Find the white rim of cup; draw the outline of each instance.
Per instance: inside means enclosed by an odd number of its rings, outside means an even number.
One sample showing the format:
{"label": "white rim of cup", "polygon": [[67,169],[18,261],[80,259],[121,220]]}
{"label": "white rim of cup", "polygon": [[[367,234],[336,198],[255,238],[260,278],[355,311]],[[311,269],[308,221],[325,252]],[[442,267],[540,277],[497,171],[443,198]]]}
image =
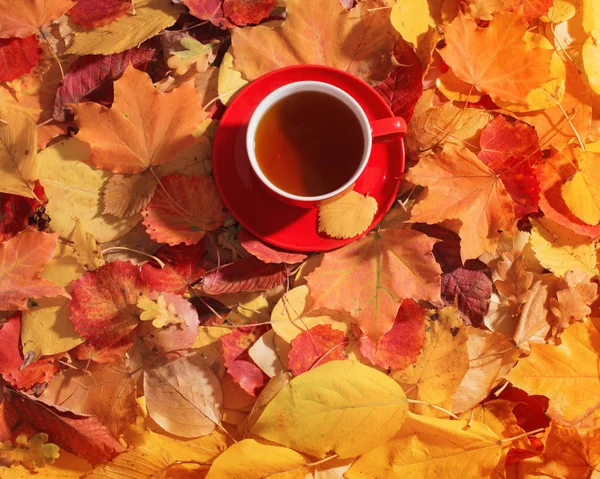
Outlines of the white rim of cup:
{"label": "white rim of cup", "polygon": [[[337,195],[350,187],[362,174],[368,162],[372,146],[372,140],[370,123],[364,111],[355,99],[347,93],[339,88],[327,83],[316,81],[300,81],[285,85],[273,91],[261,101],[253,113],[249,122],[246,137],[246,146],[251,166],[257,176],[267,188],[281,196],[295,201],[306,202],[322,201]],[[322,195],[309,197],[291,194],[275,186],[265,175],[259,167],[255,152],[255,137],[257,127],[265,113],[278,101],[300,91],[314,91],[329,94],[339,99],[350,108],[360,122],[364,137],[364,151],[358,169],[345,184],[333,191]]]}

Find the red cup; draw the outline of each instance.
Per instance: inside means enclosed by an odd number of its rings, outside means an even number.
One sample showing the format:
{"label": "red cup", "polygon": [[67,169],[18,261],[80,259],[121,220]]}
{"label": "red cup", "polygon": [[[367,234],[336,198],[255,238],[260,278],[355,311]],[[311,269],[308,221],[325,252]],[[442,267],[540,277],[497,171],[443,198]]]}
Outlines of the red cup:
{"label": "red cup", "polygon": [[[326,200],[352,188],[356,180],[360,177],[368,163],[371,152],[373,140],[385,141],[395,139],[406,134],[407,128],[405,120],[401,117],[389,117],[370,122],[362,108],[353,97],[341,89],[328,83],[316,81],[300,81],[285,85],[273,91],[261,101],[254,111],[249,122],[246,137],[246,147],[252,169],[264,187],[273,195],[281,201],[305,208],[315,207],[321,201]],[[349,107],[359,121],[364,135],[364,151],[358,167],[349,180],[342,186],[325,194],[314,196],[300,196],[289,193],[275,186],[262,171],[258,163],[255,152],[255,138],[257,128],[265,113],[278,101],[294,93],[312,91],[328,94],[335,97]]]}

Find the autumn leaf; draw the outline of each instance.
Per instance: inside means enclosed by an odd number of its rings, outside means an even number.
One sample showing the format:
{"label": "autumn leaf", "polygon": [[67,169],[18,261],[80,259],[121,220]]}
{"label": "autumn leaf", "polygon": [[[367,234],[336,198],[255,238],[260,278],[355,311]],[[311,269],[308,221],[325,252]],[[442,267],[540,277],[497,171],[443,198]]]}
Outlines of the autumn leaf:
{"label": "autumn leaf", "polygon": [[568,180],[562,185],[562,195],[565,202],[573,214],[585,222],[591,225],[596,225],[600,224],[600,176],[597,171],[600,165],[600,153],[584,152],[575,148],[575,155],[578,161],[577,166],[577,172]]}
{"label": "autumn leaf", "polygon": [[118,260],[106,264],[97,270],[86,274],[72,283],[72,300],[69,304],[71,314],[70,318],[79,334],[88,341],[91,346],[100,349],[124,342],[131,343],[130,334],[137,326],[139,320],[137,303],[139,296],[146,291],[139,268],[128,262]]}
{"label": "autumn leaf", "polygon": [[367,477],[375,478],[396,476],[417,477],[431,477],[441,473],[444,477],[456,479],[468,477],[491,477],[501,458],[502,446],[496,434],[486,425],[475,421],[439,419],[409,414],[406,423],[397,436],[385,444],[366,453],[356,461],[344,476],[350,479],[355,479]]}
{"label": "autumn leaf", "polygon": [[77,24],[86,29],[102,27],[125,15],[131,7],[132,4],[127,0],[102,0],[99,2],[96,0],[78,0],[77,4],[68,11],[68,16]]}
{"label": "autumn leaf", "polygon": [[181,50],[173,51],[167,62],[168,68],[175,69],[177,75],[184,75],[193,65],[199,73],[206,71],[208,67],[215,59],[215,44],[211,43],[204,45],[193,38],[184,36],[180,40]]}
{"label": "autumn leaf", "polygon": [[[389,440],[400,428],[407,414],[407,404],[405,396],[400,387],[386,375],[374,369],[352,361],[332,361],[298,376],[282,389],[267,406],[258,421],[251,429],[253,433],[298,451],[321,457],[333,451],[342,458],[357,456]],[[316,426],[320,432],[320,441],[313,441],[311,435]],[[338,421],[343,413],[344,422]]]}
{"label": "autumn leaf", "polygon": [[303,262],[307,257],[307,255],[298,253],[291,253],[269,245],[259,240],[245,229],[241,229],[238,235],[238,238],[243,248],[258,259],[265,263],[284,263],[293,264]]}
{"label": "autumn leaf", "polygon": [[457,77],[472,85],[480,91],[500,100],[520,104],[526,104],[528,93],[542,84],[548,79],[550,70],[551,51],[540,48],[529,48],[523,38],[527,28],[527,23],[520,13],[497,13],[486,28],[477,27],[476,21],[460,13],[447,28],[445,37],[447,46],[439,52]]}
{"label": "autumn leaf", "polygon": [[29,437],[20,434],[16,439],[14,445],[10,440],[0,444],[0,465],[9,466],[18,464],[22,464],[31,471],[42,467],[48,463],[53,463],[55,459],[59,457],[59,448],[54,444],[48,442],[48,435],[44,433],[40,433]]}
{"label": "autumn leaf", "polygon": [[335,197],[329,200],[322,201],[319,205],[319,222],[318,231],[335,238],[350,238],[362,234],[369,228],[378,209],[377,201],[372,197],[351,190]]}
{"label": "autumn leaf", "polygon": [[74,232],[73,246],[74,248],[74,254],[79,264],[88,270],[92,271],[97,269],[105,264],[104,258],[95,238],[88,232],[84,229],[80,222],[77,222]]}
{"label": "autumn leaf", "polygon": [[223,12],[225,16],[235,24],[239,26],[244,26],[250,24],[257,24],[268,17],[278,4],[277,0],[223,0]]}
{"label": "autumn leaf", "polygon": [[307,371],[330,361],[347,359],[342,351],[347,341],[342,331],[334,329],[328,324],[317,325],[299,334],[291,343],[291,349],[288,356],[288,368],[295,375],[299,375]]}
{"label": "autumn leaf", "polygon": [[33,222],[36,212],[45,207],[48,201],[44,189],[37,180],[33,189],[34,197],[30,198],[22,196],[4,193],[0,193],[0,241],[5,241],[13,237]]}
{"label": "autumn leaf", "polygon": [[462,221],[459,233],[461,240],[461,257],[463,262],[471,258],[475,258],[487,251],[494,251],[501,231],[511,232],[514,228],[514,211],[511,198],[498,176],[472,153],[467,148],[446,144],[441,154],[422,156],[418,164],[410,169],[406,175],[407,180],[420,185],[427,186],[427,193],[412,209],[411,220],[415,222],[437,223],[447,219],[458,219]]}
{"label": "autumn leaf", "polygon": [[377,0],[362,1],[349,12],[345,10],[338,0],[287,0],[286,5],[286,20],[281,27],[258,26],[251,29],[238,29],[232,31],[232,43],[235,69],[241,72],[246,79],[253,80],[265,73],[286,66],[300,64],[319,64],[334,67],[348,72],[371,83],[378,83],[384,80],[392,69],[392,57],[391,52],[396,39],[396,34],[390,23],[387,10],[376,8],[384,6],[384,2]]}
{"label": "autumn leaf", "polygon": [[207,272],[203,276],[197,288],[205,293],[214,295],[219,294],[243,292],[250,292],[268,290],[277,286],[285,282],[287,275],[287,270],[285,265],[277,264],[266,264],[254,258],[247,258],[238,260]]}
{"label": "autumn leaf", "polygon": [[144,370],[144,388],[150,416],[166,431],[179,436],[192,438],[210,434],[220,422],[223,397],[221,387],[218,380],[213,371],[202,364],[201,356],[197,353],[193,353],[170,362],[156,364]]}
{"label": "autumn leaf", "polygon": [[161,186],[154,195],[151,200],[142,211],[143,221],[148,233],[154,240],[174,246],[180,243],[191,245],[198,243],[204,236],[206,230],[213,230],[221,226],[225,217],[224,207],[212,178],[204,176],[197,176],[185,177],[178,174],[174,174],[161,178],[160,182]]}
{"label": "autumn leaf", "polygon": [[233,57],[229,51],[227,51],[224,56],[219,68],[218,79],[218,92],[220,99],[223,104],[228,105],[238,91],[239,91],[249,82],[242,78],[242,74],[233,68]]}
{"label": "autumn leaf", "polygon": [[344,310],[352,314],[365,334],[376,341],[391,328],[399,307],[399,300],[409,297],[425,299],[435,303],[439,301],[439,276],[441,272],[431,253],[431,248],[436,241],[414,230],[382,230],[371,234],[334,252],[326,253],[322,263],[307,279],[309,288],[316,308],[327,308]]}
{"label": "autumn leaf", "polygon": [[0,60],[0,81],[12,81],[31,71],[37,64],[41,57],[41,49],[38,41],[34,35],[23,38],[18,38],[0,39],[0,56],[3,60]]}
{"label": "autumn leaf", "polygon": [[51,281],[39,277],[39,273],[52,257],[58,240],[58,235],[43,233],[32,229],[28,229],[21,232],[11,239],[0,244],[0,310],[28,310],[27,298],[64,296],[69,297],[64,289]]}
{"label": "autumn leaf", "polygon": [[382,336],[380,340],[375,344],[367,337],[359,338],[359,347],[362,354],[373,364],[386,369],[403,369],[416,362],[425,340],[425,311],[412,300],[404,299],[400,306],[392,328]]}
{"label": "autumn leaf", "polygon": [[3,21],[0,25],[0,38],[10,38],[15,37],[24,38],[39,32],[61,16],[77,3],[73,0],[23,0],[16,3],[10,0],[3,0],[0,4],[0,17]]}
{"label": "autumn leaf", "polygon": [[[88,30],[84,29],[75,32],[74,40],[67,51],[70,54],[84,55],[89,54],[108,54],[119,53],[137,46],[146,40],[154,36],[164,29],[174,24],[179,16],[178,11],[169,0],[135,0],[135,16],[130,12],[106,25]],[[102,9],[102,15],[107,14],[106,10]]]}
{"label": "autumn leaf", "polygon": [[120,218],[129,218],[144,208],[151,200],[155,192],[158,185],[158,179],[148,171],[138,175],[114,175],[109,178],[105,185],[103,193],[104,207],[104,213],[111,214]]}

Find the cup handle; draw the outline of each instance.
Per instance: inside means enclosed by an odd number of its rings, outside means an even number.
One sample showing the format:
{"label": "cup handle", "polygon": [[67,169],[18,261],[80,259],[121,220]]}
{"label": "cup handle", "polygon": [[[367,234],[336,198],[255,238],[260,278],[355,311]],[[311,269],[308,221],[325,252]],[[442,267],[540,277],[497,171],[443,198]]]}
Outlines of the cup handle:
{"label": "cup handle", "polygon": [[407,126],[405,120],[401,117],[390,117],[377,120],[370,123],[372,136],[375,142],[378,143],[389,141],[396,140],[405,136],[407,131]]}

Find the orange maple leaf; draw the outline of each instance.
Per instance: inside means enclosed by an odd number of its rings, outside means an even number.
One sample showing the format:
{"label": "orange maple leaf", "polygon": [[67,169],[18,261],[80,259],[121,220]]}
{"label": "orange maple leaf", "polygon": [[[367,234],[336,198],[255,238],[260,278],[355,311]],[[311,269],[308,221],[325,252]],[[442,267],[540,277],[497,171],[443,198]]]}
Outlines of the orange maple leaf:
{"label": "orange maple leaf", "polygon": [[38,34],[40,30],[59,18],[76,4],[76,0],[0,0],[0,18],[3,20],[0,23],[0,38],[7,38],[18,37],[23,38],[33,34]]}
{"label": "orange maple leaf", "polygon": [[314,303],[314,308],[325,308],[348,311],[356,318],[361,330],[375,342],[392,327],[402,299],[407,298],[423,299],[435,303],[440,303],[440,285],[441,269],[433,256],[432,249],[437,240],[414,230],[381,230],[335,251],[326,254],[320,267],[307,277],[308,284]]}
{"label": "orange maple leaf", "polygon": [[74,105],[75,119],[80,130],[76,138],[88,142],[91,146],[91,155],[88,161],[95,167],[118,173],[130,174],[142,172],[152,166],[160,165],[171,161],[176,153],[193,144],[194,140],[192,134],[195,129],[207,115],[203,109],[201,96],[191,84],[187,83],[168,93],[162,93],[156,90],[147,74],[129,66],[121,78],[114,83],[115,99],[110,109],[93,102]]}
{"label": "orange maple leaf", "polygon": [[478,27],[475,20],[460,13],[447,28],[445,37],[447,46],[439,51],[445,62],[449,65],[456,76],[477,88],[480,92],[489,94],[492,98],[518,104],[527,104],[527,94],[550,79],[550,65],[552,50],[529,47],[523,38],[527,30],[528,25],[522,13],[497,13],[491,21],[488,28]]}
{"label": "orange maple leaf", "polygon": [[438,223],[447,219],[459,219],[462,223],[459,232],[461,239],[461,257],[463,262],[471,258],[475,258],[487,251],[495,251],[499,236],[502,231],[511,232],[514,228],[514,213],[513,202],[501,179],[473,153],[464,146],[458,146],[447,143],[441,153],[421,157],[418,163],[407,172],[406,179],[411,182],[428,188],[426,196],[413,207],[411,218],[412,222]]}
{"label": "orange maple leaf", "polygon": [[52,259],[56,246],[59,234],[48,234],[28,228],[6,242],[0,243],[0,310],[27,310],[27,298],[31,298],[62,296],[70,297],[64,289],[51,281],[37,277],[45,265]]}

